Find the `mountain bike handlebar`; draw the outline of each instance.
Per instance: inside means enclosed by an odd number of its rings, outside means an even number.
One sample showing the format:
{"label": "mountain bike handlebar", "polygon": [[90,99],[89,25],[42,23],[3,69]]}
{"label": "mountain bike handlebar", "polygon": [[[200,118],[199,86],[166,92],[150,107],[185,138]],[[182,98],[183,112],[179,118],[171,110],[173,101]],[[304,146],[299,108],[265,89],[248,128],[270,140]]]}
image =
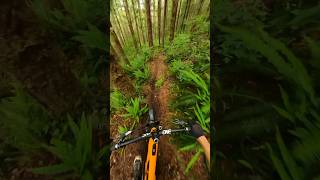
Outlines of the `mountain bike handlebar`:
{"label": "mountain bike handlebar", "polygon": [[[135,143],[142,140],[145,140],[153,136],[153,133],[145,133],[138,137],[134,138],[134,139],[122,142],[121,141],[113,146],[112,146],[110,150],[113,151],[123,147],[130,144]],[[186,128],[176,129],[167,129],[161,130],[157,133],[154,134],[158,134],[154,137],[159,137],[163,135],[171,135],[173,133],[183,132],[187,132],[191,130],[191,128],[189,127],[184,127]]]}

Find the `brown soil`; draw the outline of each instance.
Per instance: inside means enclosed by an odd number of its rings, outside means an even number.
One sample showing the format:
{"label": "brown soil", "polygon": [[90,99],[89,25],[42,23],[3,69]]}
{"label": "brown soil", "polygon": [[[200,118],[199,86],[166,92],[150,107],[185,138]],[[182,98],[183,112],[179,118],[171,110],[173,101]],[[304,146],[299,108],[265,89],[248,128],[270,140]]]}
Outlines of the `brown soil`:
{"label": "brown soil", "polygon": [[120,88],[119,90],[124,94],[125,94],[128,96],[133,96],[134,94],[134,87],[132,83],[132,81],[124,71],[119,64],[115,62],[115,60],[111,61],[113,62],[110,62],[111,81],[110,83],[111,89],[115,87]]}
{"label": "brown soil", "polygon": [[[165,128],[169,128],[171,126],[170,121],[171,113],[170,113],[168,104],[170,99],[170,82],[168,78],[168,68],[165,62],[165,56],[160,54],[160,55],[156,57],[150,62],[149,66],[151,74],[151,84],[150,84],[152,92],[151,91],[149,98],[148,96],[149,107],[153,107],[156,113],[156,119],[160,121],[161,125]],[[158,166],[157,171],[158,175],[158,179],[186,179],[183,173],[183,169],[179,165],[177,155],[176,147],[170,143],[170,137],[162,137],[159,143]],[[163,84],[159,87],[155,87],[155,82],[160,79],[164,79]]]}
{"label": "brown soil", "polygon": [[[159,144],[159,149],[157,169],[157,179],[161,180],[174,179],[182,180],[189,179],[208,179],[208,172],[205,167],[204,157],[201,157],[186,177],[183,172],[191,158],[193,157],[194,153],[190,152],[182,153],[177,151],[177,147],[171,142],[171,137],[165,136],[167,137],[161,137]],[[156,113],[156,117],[164,128],[170,128],[172,125],[170,121],[173,114],[169,109],[170,93],[170,82],[167,65],[165,61],[165,55],[160,54],[152,59],[149,64],[151,75],[151,82],[143,88],[143,93],[147,100],[149,107],[153,107]],[[141,143],[129,145],[125,148],[122,154],[119,152],[113,152],[110,158],[110,178],[113,180],[132,179],[133,172],[132,171],[132,166],[135,155],[145,154],[145,144]],[[111,124],[111,138],[116,136],[118,125],[126,124],[125,120],[121,117],[115,116],[111,118],[115,124]],[[161,78],[165,80],[160,87],[156,87],[155,82]]]}
{"label": "brown soil", "polygon": [[[132,144],[128,146],[123,149],[113,152],[110,157],[110,180],[123,180],[132,179],[133,175],[132,167],[135,156],[142,154],[145,150],[145,142],[140,142],[138,143]],[[111,87],[115,87],[119,88],[122,93],[131,98],[134,94],[134,89],[133,84],[131,84],[132,80],[127,76],[123,70],[115,61],[110,63],[111,77]],[[118,114],[123,114],[120,112],[111,116],[110,129],[110,138],[113,139],[117,138],[118,134],[118,127],[123,126],[130,127],[129,121],[125,121],[127,120]]]}

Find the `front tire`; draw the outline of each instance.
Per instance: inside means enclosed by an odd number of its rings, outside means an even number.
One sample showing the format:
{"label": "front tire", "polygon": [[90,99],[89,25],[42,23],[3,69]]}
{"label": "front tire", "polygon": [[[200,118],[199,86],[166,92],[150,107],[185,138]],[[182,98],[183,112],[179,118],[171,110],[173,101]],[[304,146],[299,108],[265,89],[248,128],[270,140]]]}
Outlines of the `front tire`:
{"label": "front tire", "polygon": [[149,124],[153,124],[155,121],[155,113],[153,109],[150,109],[149,112]]}
{"label": "front tire", "polygon": [[138,156],[136,156],[134,160],[133,168],[134,174],[134,180],[142,180],[142,159],[140,155]]}

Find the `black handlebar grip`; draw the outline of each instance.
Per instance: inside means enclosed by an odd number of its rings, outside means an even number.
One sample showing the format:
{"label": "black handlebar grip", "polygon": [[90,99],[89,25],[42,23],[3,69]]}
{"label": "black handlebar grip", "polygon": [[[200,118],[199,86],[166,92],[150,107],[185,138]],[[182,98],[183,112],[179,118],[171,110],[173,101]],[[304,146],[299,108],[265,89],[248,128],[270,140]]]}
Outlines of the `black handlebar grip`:
{"label": "black handlebar grip", "polygon": [[[134,139],[127,141],[119,143],[111,147],[110,150],[113,151],[125,146],[136,142],[142,140],[146,139],[152,136],[151,135],[150,133],[149,135],[138,137]],[[117,147],[117,148],[115,147],[116,145]]]}

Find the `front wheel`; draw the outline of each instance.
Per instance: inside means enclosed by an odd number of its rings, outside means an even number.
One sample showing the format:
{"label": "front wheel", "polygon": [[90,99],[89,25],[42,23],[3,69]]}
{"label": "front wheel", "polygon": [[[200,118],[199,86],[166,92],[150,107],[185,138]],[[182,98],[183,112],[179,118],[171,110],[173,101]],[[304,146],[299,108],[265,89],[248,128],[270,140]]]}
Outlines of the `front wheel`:
{"label": "front wheel", "polygon": [[153,109],[150,109],[149,112],[149,124],[153,124],[155,121],[155,113]]}
{"label": "front wheel", "polygon": [[133,168],[134,176],[134,180],[142,180],[142,159],[140,155],[138,156],[136,156],[134,160]]}

